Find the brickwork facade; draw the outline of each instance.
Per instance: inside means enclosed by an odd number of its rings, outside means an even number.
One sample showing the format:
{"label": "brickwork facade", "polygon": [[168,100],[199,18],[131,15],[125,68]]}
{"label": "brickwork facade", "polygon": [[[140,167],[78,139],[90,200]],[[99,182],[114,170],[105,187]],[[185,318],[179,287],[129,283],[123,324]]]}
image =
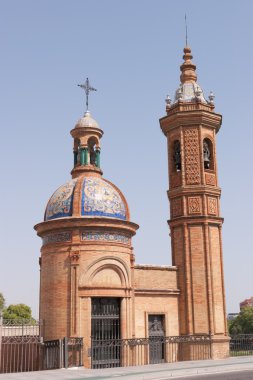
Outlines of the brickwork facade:
{"label": "brickwork facade", "polygon": [[61,186],[50,198],[45,213],[45,221],[34,226],[42,241],[41,256],[40,317],[44,322],[44,340],[61,339],[65,337],[84,337],[84,363],[88,368],[91,364],[90,351],[93,331],[92,314],[94,299],[118,300],[120,324],[119,333],[120,338],[148,338],[150,319],[162,321],[163,334],[167,336],[207,334],[212,336],[212,358],[220,358],[228,356],[228,344],[224,290],[221,230],[223,220],[220,216],[220,189],[217,181],[216,136],[221,124],[221,115],[214,113],[213,102],[208,103],[196,83],[195,66],[190,62],[190,48],[185,48],[185,62],[181,67],[181,87],[177,90],[174,104],[167,102],[167,115],[160,120],[161,128],[167,139],[168,153],[170,217],[169,224],[171,233],[172,267],[135,264],[132,240],[139,226],[130,221],[130,213],[124,196],[116,186],[103,178],[100,166],[100,139],[103,133],[88,111],[71,132],[74,142],[74,167],[72,171],[72,180]]}
{"label": "brickwork facade", "polygon": [[[178,306],[177,267],[166,267],[135,265],[132,243],[132,238],[139,226],[130,221],[130,215],[127,203],[123,195],[116,186],[102,178],[102,171],[95,163],[91,164],[91,157],[80,159],[80,150],[87,156],[89,152],[89,141],[94,141],[100,150],[99,138],[102,137],[102,132],[88,113],[71,132],[74,142],[75,163],[72,173],[73,180],[60,187],[49,200],[46,210],[44,222],[37,224],[35,228],[42,241],[40,265],[41,274],[40,289],[40,317],[44,322],[44,337],[46,341],[68,337],[83,337],[84,345],[84,363],[88,368],[91,364],[90,354],[92,330],[92,303],[94,299],[120,299],[120,338],[149,337],[148,324],[150,315],[162,316],[164,323],[164,333],[170,335],[179,335]],[[96,147],[90,153],[94,154]]]}
{"label": "brickwork facade", "polygon": [[179,316],[180,334],[211,334],[213,338],[213,357],[227,357],[229,352],[226,321],[221,234],[223,220],[220,216],[220,189],[217,182],[216,136],[221,124],[221,115],[214,112],[213,98],[208,102],[204,99],[202,91],[196,82],[195,66],[191,62],[191,51],[187,46],[184,50],[184,62],[181,68],[183,80],[177,93],[178,97],[172,105],[169,101],[167,107],[167,116],[159,120],[161,128],[167,139],[168,149],[169,175],[169,185],[168,197],[170,201],[170,217],[169,224],[171,231],[173,265],[178,268],[178,286],[180,291],[179,302]]}

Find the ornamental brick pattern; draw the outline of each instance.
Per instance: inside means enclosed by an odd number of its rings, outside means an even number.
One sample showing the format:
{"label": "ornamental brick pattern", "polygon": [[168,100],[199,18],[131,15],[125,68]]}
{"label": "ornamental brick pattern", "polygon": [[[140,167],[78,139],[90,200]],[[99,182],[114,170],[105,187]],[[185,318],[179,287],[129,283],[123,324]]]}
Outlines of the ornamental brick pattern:
{"label": "ornamental brick pattern", "polygon": [[207,198],[208,200],[208,214],[212,215],[216,215],[217,213],[217,199],[213,197],[209,197]]}
{"label": "ornamental brick pattern", "polygon": [[186,179],[186,183],[190,185],[193,184],[199,184],[200,182],[200,170],[199,147],[199,142],[198,129],[196,128],[192,128],[190,129],[186,129],[184,132],[184,145],[185,165]]}
{"label": "ornamental brick pattern", "polygon": [[205,181],[207,185],[215,186],[216,184],[216,178],[215,174],[207,173],[205,173]]}
{"label": "ornamental brick pattern", "polygon": [[202,212],[201,199],[200,197],[188,197],[188,213],[191,214],[200,214]]}

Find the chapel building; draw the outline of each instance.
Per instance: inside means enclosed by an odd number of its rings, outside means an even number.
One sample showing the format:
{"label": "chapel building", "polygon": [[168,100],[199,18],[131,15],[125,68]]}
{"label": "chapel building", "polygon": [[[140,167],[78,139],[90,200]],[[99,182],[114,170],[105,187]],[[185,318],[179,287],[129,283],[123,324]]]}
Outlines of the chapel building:
{"label": "chapel building", "polygon": [[[220,216],[220,189],[218,185],[216,153],[216,135],[221,125],[221,115],[214,112],[214,97],[212,93],[207,101],[201,88],[197,83],[196,66],[192,63],[191,49],[186,45],[181,68],[181,82],[173,101],[168,97],[166,101],[166,115],[160,119],[161,129],[167,139],[168,148],[170,219],[169,224],[172,247],[172,266],[136,265],[132,239],[138,229],[138,225],[131,221],[129,207],[123,194],[114,184],[104,178],[100,165],[101,140],[103,132],[88,110],[71,131],[73,139],[74,165],[71,172],[72,178],[53,193],[47,205],[43,221],[35,226],[37,233],[42,239],[40,266],[40,317],[44,325],[44,341],[70,337],[82,337],[84,344],[84,365],[89,367],[96,358],[91,357],[91,340],[146,338],[154,336],[210,336],[213,358],[228,357],[229,349],[226,319],[223,272],[221,229],[223,220]],[[166,358],[170,354],[161,349],[159,354]]]}

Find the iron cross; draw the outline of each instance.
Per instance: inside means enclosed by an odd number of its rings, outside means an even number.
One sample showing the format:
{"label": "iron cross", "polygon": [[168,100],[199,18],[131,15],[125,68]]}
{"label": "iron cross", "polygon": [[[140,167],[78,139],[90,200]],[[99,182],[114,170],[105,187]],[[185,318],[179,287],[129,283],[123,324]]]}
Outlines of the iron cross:
{"label": "iron cross", "polygon": [[88,78],[86,78],[86,80],[84,84],[78,84],[78,86],[82,88],[82,90],[83,88],[86,94],[86,111],[88,111],[88,107],[89,93],[92,91],[96,91],[98,90],[90,86],[90,83]]}

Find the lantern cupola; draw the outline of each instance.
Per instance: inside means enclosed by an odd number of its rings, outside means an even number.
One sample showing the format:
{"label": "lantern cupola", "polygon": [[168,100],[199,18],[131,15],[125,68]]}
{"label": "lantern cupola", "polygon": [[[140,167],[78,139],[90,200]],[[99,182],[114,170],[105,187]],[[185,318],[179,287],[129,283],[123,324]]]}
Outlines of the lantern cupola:
{"label": "lantern cupola", "polygon": [[88,109],[88,105],[89,93],[92,91],[96,91],[96,89],[90,86],[89,81],[87,77],[85,84],[78,86],[85,90],[86,96],[86,111],[83,116],[76,124],[74,129],[72,129],[70,133],[74,140],[73,148],[74,158],[74,166],[71,172],[73,179],[85,172],[95,173],[99,176],[101,176],[102,172],[100,168],[100,140],[103,135],[103,131],[99,127],[99,125],[96,120],[92,117],[90,112]]}

